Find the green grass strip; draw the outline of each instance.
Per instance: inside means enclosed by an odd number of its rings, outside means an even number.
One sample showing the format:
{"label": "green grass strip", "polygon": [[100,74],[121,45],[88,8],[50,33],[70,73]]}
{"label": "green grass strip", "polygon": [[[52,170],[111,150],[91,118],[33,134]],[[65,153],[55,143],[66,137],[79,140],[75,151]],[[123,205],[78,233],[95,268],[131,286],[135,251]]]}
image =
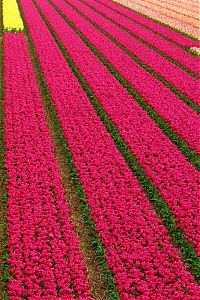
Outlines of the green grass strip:
{"label": "green grass strip", "polygon": [[11,277],[9,264],[8,266],[7,261],[10,257],[7,246],[9,239],[7,235],[7,231],[8,225],[6,220],[7,208],[7,201],[8,197],[6,187],[8,177],[7,176],[7,171],[5,165],[5,155],[6,151],[4,139],[5,139],[5,130],[4,121],[5,117],[4,112],[4,36],[3,36],[1,48],[2,52],[1,56],[2,72],[1,93],[0,116],[0,170],[1,184],[0,188],[1,204],[3,212],[2,216],[3,226],[3,248],[1,249],[2,265],[3,272],[2,293],[5,300],[9,299],[8,295],[7,286],[9,280]]}
{"label": "green grass strip", "polygon": [[[111,22],[118,27],[129,34],[130,35],[137,40],[163,57],[167,60],[175,65],[187,73],[191,76],[195,78],[200,79],[200,78],[197,74],[181,64],[174,59],[170,57],[154,46],[147,42],[146,41],[130,31],[111,18],[107,16],[103,13],[99,11],[95,8],[90,5],[83,0],[79,0],[80,2],[84,4],[95,12],[100,15],[107,20]],[[126,49],[128,53],[131,53],[127,48],[120,43],[107,32],[104,30],[98,25],[81,12],[80,10],[70,3],[70,4],[65,0],[65,2],[66,2],[84,18],[88,21],[100,31],[105,35],[108,37],[111,37],[113,42],[118,45],[119,43],[122,47],[122,48]],[[136,55],[132,55],[135,57],[139,60],[141,61]]]}
{"label": "green grass strip", "polygon": [[183,230],[179,228],[177,223],[174,218],[171,211],[161,196],[160,197],[159,191],[154,185],[152,181],[147,177],[143,169],[139,164],[136,157],[132,154],[130,150],[122,138],[116,127],[110,119],[100,104],[98,100],[93,93],[91,89],[78,69],[75,64],[66,51],[65,48],[54,31],[42,12],[34,0],[33,1],[41,16],[55,40],[66,60],[75,75],[79,81],[83,89],[87,95],[93,106],[97,114],[100,118],[103,124],[111,136],[117,148],[124,158],[127,164],[133,173],[137,178],[139,182],[141,187],[149,199],[159,218],[161,218],[164,225],[167,228],[170,239],[173,245],[179,249],[181,258],[184,263],[188,265],[190,270],[197,282],[200,282],[200,259],[197,255],[192,245],[185,239]]}
{"label": "green grass strip", "polygon": [[4,32],[16,33],[20,33],[24,31],[23,29],[13,28],[15,27],[11,28],[4,28]]}
{"label": "green grass strip", "polygon": [[92,51],[113,75],[127,90],[131,96],[133,96],[138,103],[148,114],[156,123],[159,127],[164,133],[178,148],[190,163],[192,163],[197,170],[200,170],[200,156],[196,154],[194,150],[183,140],[176,134],[173,130],[159,115],[150,105],[145,102],[144,98],[137,93],[132,87],[127,80],[124,79],[112,66],[94,46],[90,42],[76,27],[72,22],[68,20],[62,12],[53,4],[51,0],[48,0],[49,2],[60,15],[67,23],[79,36]]}
{"label": "green grass strip", "polygon": [[199,53],[194,49],[190,48],[190,53],[199,58],[200,58],[200,53]]}
{"label": "green grass strip", "polygon": [[53,103],[49,90],[43,75],[41,66],[36,53],[35,47],[33,42],[20,4],[19,3],[20,10],[25,26],[25,32],[28,38],[29,46],[30,51],[34,58],[35,68],[37,69],[38,79],[43,93],[47,102],[48,110],[51,115],[53,122],[57,132],[57,136],[61,145],[65,159],[65,163],[70,172],[70,178],[76,190],[78,196],[82,204],[82,208],[83,218],[85,222],[89,229],[92,236],[92,241],[91,245],[95,250],[99,265],[103,266],[104,273],[103,275],[107,283],[110,297],[108,298],[111,300],[120,300],[120,297],[114,283],[114,276],[110,269],[109,269],[107,261],[105,257],[106,250],[104,248],[101,242],[100,242],[95,223],[91,218],[90,212],[90,208],[86,201],[86,196],[84,192],[83,188],[81,184],[78,172],[75,166],[73,157],[70,151],[65,138],[64,133],[61,127],[58,115]]}
{"label": "green grass strip", "polygon": [[[136,23],[150,31],[155,34],[175,45],[194,56],[199,57],[200,57],[200,55],[196,52],[189,48],[181,45],[179,43],[172,40],[166,37],[150,28],[146,25],[142,24],[138,21],[137,21],[122,13],[117,11],[114,9],[105,4],[100,2],[101,1],[95,0],[100,3],[104,6],[114,11],[135,23]],[[120,6],[126,9],[146,18],[172,30],[181,34],[185,36],[190,38],[195,41],[199,41],[199,39],[198,38],[191,35],[167,24],[163,22],[153,18],[138,11],[128,7],[122,4],[112,0],[115,4]]]}
{"label": "green grass strip", "polygon": [[[155,78],[160,81],[168,88],[177,96],[191,108],[198,113],[200,113],[200,106],[196,105],[195,103],[182,93],[176,88],[161,76],[159,75],[154,71],[147,65],[140,60],[137,56],[132,53],[124,46],[120,43],[108,33],[105,31],[86,16],[78,9],[69,3],[65,0],[64,1],[71,7],[86,20],[91,24],[99,31],[103,34],[118,47],[123,51],[144,69],[148,72]],[[199,79],[200,79],[200,78],[197,74],[196,76],[192,76]],[[83,3],[84,1],[79,0]],[[96,10],[94,11],[98,13]],[[184,66],[182,69],[184,70]],[[104,17],[103,13],[102,16]],[[104,18],[108,19],[107,17]]]}

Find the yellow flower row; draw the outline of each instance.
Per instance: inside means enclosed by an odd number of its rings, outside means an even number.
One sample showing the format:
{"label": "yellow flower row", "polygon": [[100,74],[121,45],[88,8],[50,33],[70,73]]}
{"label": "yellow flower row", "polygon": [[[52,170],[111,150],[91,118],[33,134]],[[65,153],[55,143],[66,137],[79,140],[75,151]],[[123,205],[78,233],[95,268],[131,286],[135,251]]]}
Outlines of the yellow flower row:
{"label": "yellow flower row", "polygon": [[7,31],[22,31],[24,28],[22,19],[21,19],[18,7],[16,0],[3,0],[3,20],[4,30]]}

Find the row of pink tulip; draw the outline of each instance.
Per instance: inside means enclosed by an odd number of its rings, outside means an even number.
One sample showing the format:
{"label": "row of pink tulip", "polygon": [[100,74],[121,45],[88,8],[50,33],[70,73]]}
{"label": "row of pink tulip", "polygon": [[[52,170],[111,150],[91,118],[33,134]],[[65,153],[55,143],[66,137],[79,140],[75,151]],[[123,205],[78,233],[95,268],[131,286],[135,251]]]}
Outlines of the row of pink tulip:
{"label": "row of pink tulip", "polygon": [[[118,23],[126,28],[130,29],[131,32],[136,33],[139,37],[143,36],[145,29],[134,30],[134,28],[129,20],[125,19],[121,16],[116,16],[117,14],[94,1],[93,2],[86,0],[93,7],[102,13],[106,17],[100,15],[95,11],[88,7],[81,1],[77,0],[75,1],[67,0],[66,3],[70,3],[79,9],[85,15],[101,28],[113,37],[122,45],[134,55],[135,55],[155,72],[188,97],[195,103],[200,103],[200,93],[198,87],[200,82],[195,78],[191,77],[190,75],[180,68],[136,39],[131,37],[131,35],[117,26],[107,19],[104,18],[107,17],[118,21]],[[182,61],[183,65],[190,66],[193,71],[200,76],[200,71],[198,59],[185,51],[153,34],[152,33],[153,38],[150,39],[151,33],[146,30],[148,38],[144,39],[150,40],[150,45],[156,46],[157,49],[163,49],[165,53],[169,54],[169,56],[175,57],[176,61]]]}
{"label": "row of pink tulip", "polygon": [[[107,19],[94,12],[93,10],[87,7],[84,3],[88,4],[102,14],[116,22],[130,32],[134,34],[159,50],[168,56],[200,76],[199,62],[198,58],[180,48],[138,24],[112,10],[96,1],[80,0],[73,1],[69,0],[64,2],[69,2],[74,5],[98,25],[114,37],[142,60],[159,74],[175,86],[179,83],[180,84],[176,87],[180,89],[183,88],[183,92],[188,93],[188,97],[192,99],[194,95],[190,93],[190,85],[188,88],[188,92],[184,87],[184,82],[181,82],[182,76],[186,76],[183,71],[170,64],[167,60],[161,57],[148,47],[141,44],[138,40],[129,38],[131,36]],[[166,73],[165,67],[169,71]],[[175,73],[175,78],[171,75]],[[177,76],[179,81],[175,80]],[[184,80],[186,80],[187,76]],[[183,87],[181,87],[182,83]]]}
{"label": "row of pink tulip", "polygon": [[[198,171],[196,171],[167,137],[162,132],[155,123],[119,83],[84,43],[81,39],[57,13],[51,5],[46,1],[41,2],[37,1],[40,7],[78,68],[82,73],[106,111],[112,120],[116,125],[122,136],[138,159],[140,164],[159,190],[166,202],[172,210],[181,227],[185,232],[188,239],[199,249],[199,237],[197,228],[198,216],[198,199],[199,195],[198,186]],[[75,17],[70,9],[58,0],[53,0],[58,4],[59,3],[67,17],[71,18]],[[111,49],[105,43],[105,47],[112,53]],[[118,54],[116,51],[116,62]],[[98,44],[102,43],[101,39]]]}
{"label": "row of pink tulip", "polygon": [[7,190],[8,194],[7,209],[8,235],[9,239],[8,244],[10,272],[12,276],[8,283],[8,291],[9,299],[16,300],[24,298],[33,299],[76,299],[78,294],[79,299],[90,299],[90,289],[87,279],[87,272],[70,216],[71,212],[66,201],[57,160],[54,155],[54,149],[47,126],[41,100],[30,59],[25,34],[4,33],[5,88],[5,128],[6,164],[8,175]]}
{"label": "row of pink tulip", "polygon": [[[95,222],[102,242],[106,249],[106,256],[109,266],[114,274],[118,290],[122,299],[135,299],[136,294],[141,300],[150,297],[154,299],[161,298],[165,299],[174,297],[187,298],[187,292],[194,300],[198,292],[198,287],[193,278],[181,261],[177,249],[171,245],[165,228],[157,217],[148,200],[142,191],[137,180],[133,175],[115,146],[112,139],[105,129],[101,121],[94,110],[80,84],[67,63],[50,32],[45,25],[32,1],[20,0],[26,22],[33,40],[40,64],[63,130],[81,180],[82,185],[86,195],[86,200],[89,205],[92,218]],[[36,1],[50,19],[55,17],[55,29],[60,26],[58,20],[50,7],[43,1]],[[71,40],[71,33],[64,27],[62,34],[70,44],[77,44],[78,40]],[[83,55],[83,51],[79,52],[73,49],[79,58]],[[97,88],[102,86],[100,81]],[[89,64],[87,59],[85,65]],[[113,90],[117,91],[113,85]]]}
{"label": "row of pink tulip", "polygon": [[[199,115],[194,111],[158,80],[140,66],[134,61],[111,41],[86,20],[65,3],[59,0],[53,0],[52,2],[56,4],[59,9],[67,16],[86,37],[110,63],[132,86],[145,100],[166,122],[168,122],[175,132],[179,134],[196,152],[200,153],[199,134],[198,135],[199,121]],[[199,97],[196,102],[198,102]]]}

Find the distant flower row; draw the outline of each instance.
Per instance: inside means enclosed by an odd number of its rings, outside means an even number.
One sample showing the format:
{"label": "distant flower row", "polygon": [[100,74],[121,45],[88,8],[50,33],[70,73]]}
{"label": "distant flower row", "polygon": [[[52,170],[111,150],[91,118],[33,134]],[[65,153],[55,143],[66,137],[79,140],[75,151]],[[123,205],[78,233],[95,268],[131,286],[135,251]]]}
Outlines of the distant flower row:
{"label": "distant flower row", "polygon": [[16,300],[23,298],[38,299],[77,299],[90,299],[90,289],[87,279],[87,271],[79,247],[78,241],[70,216],[71,212],[66,201],[62,184],[58,163],[54,155],[54,147],[51,141],[45,118],[44,112],[30,60],[25,36],[21,33],[16,34],[10,33],[4,33],[5,57],[5,130],[6,164],[8,175],[7,189],[8,193],[7,211],[8,233],[9,238],[8,247],[10,258],[7,263],[9,264],[12,277],[8,283],[8,291],[9,299]]}
{"label": "distant flower row", "polygon": [[[134,7],[134,2],[129,0],[116,0],[114,1],[100,0],[101,3],[106,5],[106,6],[119,13],[128,17],[134,21],[132,22],[140,22],[138,23],[147,27],[150,31],[152,30],[160,35],[161,35],[183,46],[190,47],[199,45],[199,41],[196,41],[175,31],[172,30],[166,26],[164,26],[139,13],[138,12],[131,9],[131,5],[125,5],[131,3]],[[186,3],[190,7],[190,11],[192,10],[192,6],[196,6],[194,9],[198,12],[198,0],[196,0],[192,1],[192,5],[186,0],[177,0],[178,3],[177,3],[179,7],[182,7],[182,2]],[[174,0],[164,0],[167,4],[171,1],[174,3]],[[118,2],[122,4],[123,5],[120,5],[114,2]],[[124,5],[128,7],[126,7],[122,6]],[[193,2],[197,2],[196,4]],[[153,0],[156,1],[158,0]]]}
{"label": "distant flower row", "polygon": [[22,19],[21,18],[20,14],[16,0],[3,0],[3,26],[5,31],[13,31],[11,32],[19,31],[23,31],[24,28]]}
{"label": "distant flower row", "polygon": [[[101,29],[105,31],[145,64],[171,84],[195,102],[200,103],[200,94],[197,87],[199,83],[197,79],[193,78],[187,73],[166,58],[165,54],[179,62],[190,69],[197,74],[200,75],[200,71],[198,65],[198,59],[192,56],[178,47],[174,44],[170,43],[159,36],[143,27],[139,24],[134,22],[133,17],[131,20],[122,15],[121,15],[100,3],[95,1],[85,0],[83,4],[81,0],[67,0],[66,2],[77,8]],[[60,7],[65,7],[59,2],[61,1],[52,1]],[[152,49],[153,45],[158,50],[162,50],[161,54]],[[134,34],[133,38],[130,34]],[[107,0],[106,3],[110,4]]]}
{"label": "distant flower row", "polygon": [[[148,72],[123,51],[108,38],[98,30],[84,18],[68,5],[62,1],[58,0],[52,0],[57,6],[67,17],[85,36],[97,49],[124,79],[128,81],[135,91],[136,91],[144,98],[145,102],[151,106],[172,128],[177,133],[193,148],[200,154],[199,136],[198,134],[199,122],[198,115],[175,94],[167,87]],[[150,58],[141,58],[144,60],[149,60],[156,69],[158,73],[161,72],[166,74],[169,79],[172,75],[176,78],[177,84],[182,90],[181,86],[187,84],[181,78],[181,70],[177,68],[178,74],[174,71],[170,73],[167,67],[164,71],[159,70],[163,67],[163,58],[160,57],[160,67],[154,62],[155,56],[145,53],[140,49],[141,53],[143,57],[146,55]],[[191,83],[188,89],[188,93],[196,95],[193,100],[196,104],[200,103],[200,99],[198,85],[198,81],[187,74],[185,75]],[[136,40],[130,36],[128,42],[132,52],[138,52],[133,48],[138,48],[137,40]],[[62,23],[64,28],[66,28],[66,22],[57,16],[60,21],[59,24]],[[125,33],[120,35],[119,32],[116,36],[124,40]],[[109,24],[109,32],[114,35],[112,28]],[[98,14],[97,17],[93,16],[94,22],[98,22]],[[191,60],[193,61],[193,57],[190,55]],[[194,65],[198,68],[197,62]],[[101,20],[102,27],[107,26],[102,24]],[[174,67],[172,63],[170,67]]]}
{"label": "distant flower row", "polygon": [[[155,0],[151,1],[143,0],[134,0],[136,1],[128,0],[115,0],[115,1],[136,11],[163,22],[171,26],[188,33],[189,34],[194,36],[199,37],[199,29],[200,31],[199,22],[199,4],[197,0],[190,1],[184,0],[180,2],[175,0],[173,1],[163,1]],[[170,7],[170,2],[174,3],[173,4],[173,9],[171,5]]]}

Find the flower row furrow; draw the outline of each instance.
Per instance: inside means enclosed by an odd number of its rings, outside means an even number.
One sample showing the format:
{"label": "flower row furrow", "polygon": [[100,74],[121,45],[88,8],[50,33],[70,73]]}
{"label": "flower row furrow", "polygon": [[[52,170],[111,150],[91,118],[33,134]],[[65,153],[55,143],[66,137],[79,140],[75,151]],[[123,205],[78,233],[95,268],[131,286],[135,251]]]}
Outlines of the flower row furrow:
{"label": "flower row furrow", "polygon": [[[195,103],[200,97],[199,84],[199,80],[190,76],[190,75],[154,51],[137,40],[132,38],[128,33],[123,31],[114,24],[89,8],[79,1],[74,1],[68,0],[65,2],[71,4],[77,8],[93,22],[98,26],[97,29],[102,30],[102,29],[112,37],[114,38],[116,42],[123,46],[127,50],[137,58],[149,68],[157,75],[161,76],[161,79],[167,80],[167,83],[176,87],[179,91],[183,93],[188,97]],[[97,7],[99,5],[95,5],[92,1],[92,6]],[[197,71],[199,68],[196,62]]]}
{"label": "flower row furrow", "polygon": [[16,0],[3,0],[2,7],[3,5],[3,26],[5,31],[23,31],[23,23],[21,18]]}
{"label": "flower row furrow", "polygon": [[[107,31],[107,29],[112,27],[112,36],[114,33],[114,37],[120,37],[120,39],[124,38],[124,45],[128,45],[127,49],[131,50],[141,57],[144,62],[152,52],[151,58],[154,54],[154,64],[155,62],[159,63],[159,68],[157,64],[158,73],[169,66],[171,65],[168,62],[168,66],[165,66],[164,60],[160,58],[156,59],[158,56],[155,52],[148,47],[143,45],[135,39],[133,40],[131,39],[129,34],[126,33],[125,29],[126,30],[141,39],[149,44],[149,46],[153,46],[157,49],[161,51],[168,56],[200,76],[199,62],[198,58],[194,56],[166,40],[155,34],[126,18],[122,16],[120,16],[114,11],[98,2],[94,1],[91,4],[91,1],[85,0],[84,1],[80,0],[81,1],[77,1],[79,9],[90,18],[90,17],[103,28]],[[96,14],[94,19],[91,10],[85,8],[83,4],[81,6],[80,2],[82,2],[90,5],[90,7],[95,9],[106,17],[106,23],[105,19]],[[170,76],[169,77],[169,73],[164,73],[164,77],[168,80],[172,80],[172,82],[176,87],[176,79],[180,85],[181,76],[177,72],[176,77]],[[109,21],[109,19],[113,20],[118,25],[123,27],[125,30],[121,30],[117,30],[116,26]],[[171,70],[172,74],[176,73],[176,67],[173,72],[172,68]],[[72,5],[75,5],[74,1]],[[106,27],[102,27],[103,24]],[[147,60],[147,64],[150,62]],[[128,37],[125,39],[126,35]],[[150,65],[151,67],[155,65]]]}
{"label": "flower row furrow", "polygon": [[[149,72],[145,70],[104,35],[85,19],[81,16],[71,7],[62,1],[58,0],[51,0],[75,26],[104,57],[120,75],[131,84],[132,87],[144,98],[145,102],[151,106],[171,127],[176,133],[188,143],[190,147],[194,149],[198,153],[200,153],[199,135],[198,131],[199,125],[199,115],[194,111],[169,89],[158,80],[152,76]],[[195,100],[200,102],[200,98]],[[65,22],[62,21],[63,27]]]}
{"label": "flower row furrow", "polygon": [[5,33],[4,37],[5,83],[5,138],[6,154],[5,163],[8,174],[7,190],[8,194],[8,210],[7,215],[8,229],[7,233],[9,237],[8,245],[10,272],[12,276],[8,283],[8,291],[9,299],[17,300],[26,297],[33,299],[76,299],[76,293],[80,297],[89,297],[90,289],[87,280],[87,272],[70,217],[71,211],[66,202],[58,163],[54,155],[54,149],[47,126],[43,109],[29,55],[27,43],[24,34]]}
{"label": "flower row furrow", "polygon": [[[162,132],[137,103],[110,73],[84,43],[68,24],[64,22],[56,12],[53,7],[48,4],[48,1],[37,1],[42,11],[45,15],[65,47],[67,51],[86,80],[91,87],[95,95],[103,106],[108,114],[116,125],[124,139],[138,159],[141,165],[160,191],[169,206],[173,211],[180,226],[185,232],[187,237],[198,249],[199,243],[196,226],[198,217],[198,173],[171,142]],[[72,13],[67,7],[66,13],[73,17]],[[62,6],[62,1],[54,0],[58,3]],[[188,203],[189,195],[192,200]],[[183,179],[179,179],[182,173]],[[177,205],[177,199],[179,199],[179,205]],[[63,12],[65,7],[63,4]],[[187,213],[190,209],[190,214]]]}
{"label": "flower row furrow", "polygon": [[140,188],[136,179],[130,171],[103,125],[101,121],[96,115],[93,108],[81,86],[66,61],[54,40],[31,1],[21,0],[23,12],[31,34],[44,76],[51,94],[52,99],[56,109],[68,144],[73,156],[86,195],[86,199],[89,204],[92,217],[96,221],[96,226],[106,250],[106,256],[110,267],[115,275],[117,287],[122,299],[135,299],[135,295],[142,299],[150,297],[156,299],[161,297],[164,299],[173,296],[183,298],[188,293],[194,299],[198,292],[198,287],[194,280],[180,260],[177,249],[171,245],[165,228],[157,217],[148,200]]}
{"label": "flower row furrow", "polygon": [[182,34],[154,21],[147,17],[142,15],[141,16],[138,10],[138,12],[118,4],[123,4],[124,2],[125,6],[127,6],[125,2],[126,0],[115,1],[99,0],[97,1],[100,2],[111,8],[115,11],[127,17],[128,17],[134,21],[136,21],[142,25],[143,25],[157,33],[175,42],[184,47],[188,47],[197,46],[197,48],[200,44],[199,41],[196,41],[189,37],[185,36]]}

